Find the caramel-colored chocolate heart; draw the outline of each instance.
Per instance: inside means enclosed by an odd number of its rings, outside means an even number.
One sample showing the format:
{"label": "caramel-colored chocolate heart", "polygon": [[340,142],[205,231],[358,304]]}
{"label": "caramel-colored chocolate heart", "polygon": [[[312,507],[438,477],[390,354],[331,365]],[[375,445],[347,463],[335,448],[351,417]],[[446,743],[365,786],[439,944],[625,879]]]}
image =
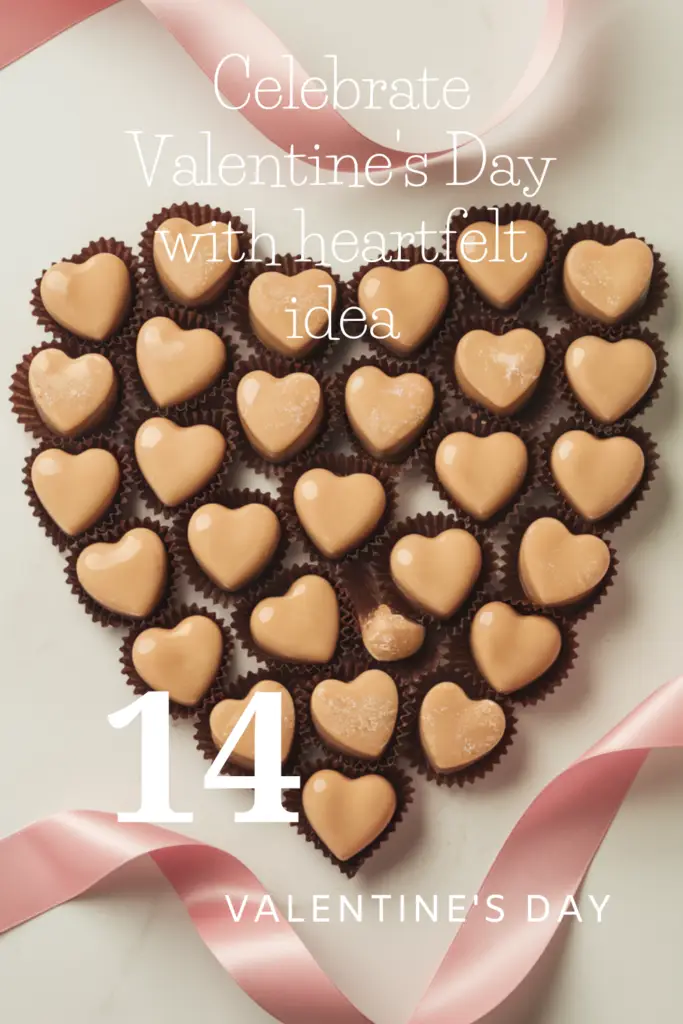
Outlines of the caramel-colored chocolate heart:
{"label": "caramel-colored chocolate heart", "polygon": [[240,379],[237,389],[237,411],[244,430],[251,444],[263,457],[272,462],[281,462],[297,454],[310,444],[319,431],[324,415],[324,402],[321,387],[312,375],[305,373],[293,373],[278,379],[267,372],[258,370],[247,373]]}
{"label": "caramel-colored chocolate heart", "polygon": [[419,713],[419,729],[421,744],[427,759],[435,772],[447,774],[460,770],[481,759],[491,752],[503,738],[506,727],[505,714],[501,707],[492,700],[471,700],[458,684],[446,681],[434,685],[424,697]]}
{"label": "caramel-colored chocolate heart", "polygon": [[324,469],[311,469],[302,474],[295,485],[293,495],[297,514],[306,532],[318,549],[328,558],[339,558],[363,542],[373,531],[384,513],[386,506],[386,495],[381,482],[369,474],[359,473],[341,476]]}
{"label": "caramel-colored chocolate heart", "polygon": [[390,567],[392,578],[402,593],[422,611],[440,618],[448,618],[462,605],[474,586],[481,570],[482,556],[480,545],[472,535],[461,529],[454,528],[445,530],[433,538],[412,534],[402,537],[393,547],[390,557]]}
{"label": "caramel-colored chocolate heart", "polygon": [[562,637],[559,627],[552,620],[539,615],[520,614],[507,604],[500,602],[489,602],[475,614],[470,631],[470,647],[479,670],[491,686],[499,693],[513,693],[541,677],[556,661],[561,651]]}
{"label": "caramel-colored chocolate heart", "polygon": [[[279,693],[281,697],[281,750],[283,763],[288,759],[294,739],[296,721],[294,704],[291,695],[281,683],[271,680],[261,680],[252,687],[246,697],[242,700],[228,699],[220,701],[210,712],[210,728],[214,744],[220,749],[224,744],[251,700],[256,693]],[[255,761],[255,722],[252,718],[227,760],[245,769],[253,769]]]}
{"label": "caramel-colored chocolate heart", "polygon": [[258,503],[248,504],[235,509],[212,503],[203,505],[194,512],[188,525],[188,542],[193,555],[204,572],[222,589],[231,592],[238,590],[257,577],[271,561],[280,541],[281,529],[277,515],[265,505]]}
{"label": "caramel-colored chocolate heart", "polygon": [[266,653],[286,661],[309,663],[324,663],[331,660],[336,649],[340,625],[339,607],[335,590],[329,582],[320,576],[309,574],[296,579],[283,596],[264,599],[253,609],[250,620],[251,633],[256,644]]}
{"label": "caramel-colored chocolate heart", "polygon": [[565,297],[575,312],[607,324],[617,323],[640,307],[646,298],[650,287],[654,265],[653,250],[643,241],[636,238],[626,238],[609,245],[588,239],[577,242],[569,249],[563,266],[563,281]]}
{"label": "caramel-colored chocolate heart", "polygon": [[584,431],[574,430],[562,434],[553,445],[550,458],[551,469],[557,485],[570,503],[584,518],[593,521],[602,519],[615,509],[631,494],[642,478],[645,468],[645,458],[641,447],[628,437],[597,438]]}
{"label": "caramel-colored chocolate heart", "polygon": [[97,542],[85,547],[78,557],[76,565],[77,578],[84,589],[95,601],[110,611],[134,618],[143,618],[152,612],[161,599],[166,585],[168,572],[168,558],[165,546],[157,534],[148,528],[137,527],[128,531],[116,542]]}
{"label": "caramel-colored chocolate heart", "polygon": [[73,359],[59,349],[46,348],[40,351],[34,356],[29,367],[28,379],[31,396],[37,411],[43,421],[52,432],[63,436],[76,437],[101,424],[108,416],[116,402],[117,390],[117,379],[111,363],[102,355],[90,353]]}
{"label": "caramel-colored chocolate heart", "polygon": [[225,223],[212,221],[197,227],[185,218],[168,218],[155,230],[153,245],[153,259],[160,282],[169,296],[180,304],[191,306],[200,306],[209,304],[216,300],[235,273],[238,265],[239,243],[237,234]]}
{"label": "caramel-colored chocolate heart", "polygon": [[520,580],[527,596],[532,603],[540,607],[564,606],[579,601],[590,594],[600,583],[610,567],[610,552],[606,543],[599,537],[587,534],[574,535],[557,519],[550,517],[541,517],[533,522],[524,533],[520,547],[518,565]]}
{"label": "caramel-colored chocolate heart", "polygon": [[517,435],[503,431],[481,438],[466,432],[455,432],[446,436],[439,445],[435,459],[435,470],[442,485],[458,506],[479,520],[486,521],[507,504],[519,491],[525,479],[528,467],[528,455],[525,443]]}
{"label": "caramel-colored chocolate heart", "polygon": [[526,328],[516,328],[499,336],[485,330],[472,330],[462,337],[456,347],[454,366],[456,378],[465,395],[496,414],[510,414],[521,408],[528,400],[536,388],[545,363],[546,355],[543,343],[537,334]]}
{"label": "caramel-colored chocolate heart", "polygon": [[188,707],[196,705],[206,693],[216,677],[223,653],[223,637],[220,629],[214,621],[204,615],[193,615],[182,619],[175,627],[168,629],[157,627],[142,631],[135,639],[132,649],[132,661],[137,672],[150,688],[157,691],[167,691],[171,699],[177,703]]}
{"label": "caramel-colored chocolate heart", "polygon": [[99,520],[110,507],[118,490],[121,477],[119,465],[115,457],[104,449],[92,448],[75,455],[56,449],[47,449],[37,456],[31,468],[31,482],[38,498],[46,511],[63,532],[75,536],[87,530]]}
{"label": "caramel-colored chocolate heart", "polygon": [[102,341],[114,334],[123,322],[131,302],[131,284],[129,271],[124,262],[117,256],[107,253],[99,253],[80,263],[61,262],[53,265],[43,276],[40,287],[41,299],[49,314],[62,326],[74,334],[89,340]]}
{"label": "caramel-colored chocolate heart", "polygon": [[348,379],[345,391],[346,412],[352,429],[363,445],[372,455],[381,458],[400,454],[422,433],[429,420],[435,401],[434,389],[429,379],[420,374],[408,373],[392,378],[375,366],[367,365],[355,370]]}
{"label": "caramel-colored chocolate heart", "polygon": [[574,340],[567,349],[564,362],[565,371],[572,390],[586,410],[601,423],[612,424],[630,411],[648,391],[656,375],[657,361],[654,352],[644,341],[632,338],[611,342],[592,336],[586,336]]}
{"label": "caramel-colored chocolate heart", "polygon": [[331,275],[321,269],[313,268],[291,276],[276,272],[265,272],[255,277],[249,289],[249,310],[251,326],[259,339],[269,349],[285,356],[301,358],[310,352],[325,339],[329,323],[329,309],[334,310],[337,299],[337,286]]}
{"label": "caramel-colored chocolate heart", "polygon": [[185,330],[168,317],[154,317],[145,322],[138,333],[136,347],[136,358],[141,377],[148,392],[158,406],[170,406],[192,399],[211,387],[224,369],[227,360],[225,344],[215,332],[204,328]]}
{"label": "caramel-colored chocolate heart", "polygon": [[360,625],[362,641],[366,649],[377,662],[392,662],[408,658],[415,654],[423,645],[426,635],[425,627],[400,614],[385,604],[380,604],[370,613],[362,618]]}
{"label": "caramel-colored chocolate heart", "polygon": [[135,455],[142,474],[161,502],[172,508],[195,495],[215,476],[224,458],[227,442],[219,430],[207,424],[199,424],[183,427],[161,417],[153,417],[142,424],[137,432],[135,440]]}
{"label": "caramel-colored chocolate heart", "polygon": [[375,337],[396,355],[408,355],[413,353],[431,336],[443,317],[449,298],[449,286],[447,277],[439,267],[428,263],[418,263],[405,270],[398,270],[385,266],[376,267],[363,275],[358,288],[358,302],[366,317]]}
{"label": "caramel-colored chocolate heart", "polygon": [[314,773],[305,784],[302,796],[303,809],[310,825],[321,841],[339,861],[347,861],[370,845],[387,827],[393,818],[397,805],[396,793],[390,782],[381,775],[366,775],[356,779],[349,779],[337,771],[323,770]]}
{"label": "caramel-colored chocolate heart", "polygon": [[[548,239],[544,230],[534,221],[518,220],[497,229],[495,224],[488,222],[477,222],[464,228],[457,240],[456,251],[461,267],[478,292],[492,305],[498,309],[506,310],[512,307],[524,294],[531,285],[542,268],[548,249]],[[509,234],[512,226],[514,235]]]}
{"label": "caramel-colored chocolate heart", "polygon": [[391,740],[397,720],[399,704],[398,690],[394,681],[387,673],[379,670],[367,670],[349,682],[333,679],[326,679],[317,684],[311,696],[310,706],[312,719],[318,733],[328,746],[345,754],[365,759],[379,758]]}

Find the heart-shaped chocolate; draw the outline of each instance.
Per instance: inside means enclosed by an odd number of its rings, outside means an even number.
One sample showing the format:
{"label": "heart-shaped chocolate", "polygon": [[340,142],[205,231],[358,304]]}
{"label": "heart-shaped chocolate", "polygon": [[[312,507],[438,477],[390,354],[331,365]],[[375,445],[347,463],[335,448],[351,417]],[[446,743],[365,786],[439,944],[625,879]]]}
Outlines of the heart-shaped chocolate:
{"label": "heart-shaped chocolate", "polygon": [[574,340],[566,350],[564,363],[566,375],[574,394],[592,417],[605,424],[612,424],[629,412],[647,392],[653,382],[657,368],[656,356],[648,344],[639,339],[627,338],[613,343],[594,336],[586,336]]}
{"label": "heart-shaped chocolate", "polygon": [[43,276],[40,287],[40,295],[45,308],[55,321],[72,333],[89,340],[102,341],[114,334],[123,322],[131,302],[131,286],[130,275],[125,263],[117,256],[107,253],[99,253],[80,263],[61,262],[53,265]]}
{"label": "heart-shaped chocolate", "polygon": [[478,292],[493,306],[502,310],[510,309],[521,298],[531,285],[542,268],[548,249],[548,238],[542,227],[535,222],[524,220],[518,220],[497,228],[496,224],[488,222],[477,222],[464,228],[457,240],[456,251],[461,267]]}
{"label": "heart-shaped chocolate", "polygon": [[[288,690],[279,682],[272,680],[261,680],[252,687],[244,699],[225,699],[215,705],[210,714],[210,729],[214,744],[220,749],[224,744],[254,695],[258,693],[279,693],[281,697],[281,750],[283,763],[288,759],[294,739],[296,720],[294,703]],[[255,722],[252,718],[227,760],[245,769],[253,769],[255,761]]]}
{"label": "heart-shaped chocolate", "polygon": [[345,754],[365,759],[380,758],[392,738],[397,719],[399,704],[398,690],[394,681],[387,673],[379,670],[367,670],[349,682],[333,679],[326,679],[317,684],[311,696],[310,706],[312,718],[317,732],[328,746]]}
{"label": "heart-shaped chocolate", "polygon": [[564,606],[580,601],[594,591],[607,573],[611,561],[609,548],[601,538],[589,534],[573,535],[561,521],[551,517],[541,517],[533,522],[524,533],[519,550],[518,565],[520,580],[527,596],[532,603],[540,607]]}
{"label": "heart-shaped chocolate", "polygon": [[386,494],[380,481],[368,474],[356,473],[345,476],[335,474],[325,469],[311,469],[302,474],[295,485],[293,495],[297,515],[306,532],[318,549],[328,558],[339,558],[363,542],[373,531],[384,513],[386,506]]}
{"label": "heart-shaped chocolate", "polygon": [[426,630],[424,626],[399,613],[386,604],[380,604],[360,620],[361,638],[366,649],[377,662],[393,662],[412,657],[422,646],[426,637]]}
{"label": "heart-shaped chocolate", "polygon": [[301,358],[310,352],[325,339],[329,324],[329,311],[335,309],[337,298],[337,286],[332,276],[320,268],[313,268],[291,276],[276,272],[265,272],[255,277],[250,286],[248,301],[251,326],[259,339],[269,349],[285,356]]}
{"label": "heart-shaped chocolate", "polygon": [[402,593],[421,610],[439,618],[449,618],[464,602],[478,579],[482,564],[482,555],[480,545],[472,535],[461,529],[454,528],[445,530],[433,538],[412,534],[402,537],[393,547],[390,557],[390,567],[392,578]]}
{"label": "heart-shaped chocolate", "polygon": [[415,352],[432,334],[443,318],[449,299],[449,286],[447,277],[439,267],[429,263],[418,263],[404,270],[398,270],[385,266],[376,267],[363,275],[358,288],[358,301],[376,338],[397,355],[409,355]]}
{"label": "heart-shaped chocolate", "polygon": [[344,862],[349,860],[370,845],[389,825],[395,813],[397,805],[396,791],[387,779],[379,775],[366,775],[356,779],[350,779],[338,772],[331,770],[323,770],[314,773],[305,784],[302,796],[303,809],[311,827],[322,842],[338,860]]}
{"label": "heart-shaped chocolate", "polygon": [[526,446],[520,437],[509,432],[501,431],[481,438],[466,432],[455,432],[446,436],[439,445],[435,459],[435,470],[442,485],[458,506],[480,521],[486,521],[511,501],[523,485],[528,467],[528,454]]}
{"label": "heart-shaped chocolate", "polygon": [[138,333],[136,347],[137,364],[144,384],[153,401],[160,407],[175,405],[200,395],[214,383],[224,369],[227,358],[225,344],[215,332],[204,328],[185,330],[168,317],[154,317],[144,322]]}
{"label": "heart-shaped chocolate", "polygon": [[101,424],[108,416],[116,402],[117,392],[117,379],[111,363],[102,355],[91,353],[73,359],[60,349],[47,348],[38,352],[31,361],[28,374],[29,390],[36,409],[44,423],[56,434],[74,438]]}
{"label": "heart-shaped chocolate", "polygon": [[376,366],[368,365],[359,368],[351,374],[346,384],[345,395],[346,412],[353,431],[367,451],[376,457],[383,458],[398,455],[411,445],[424,430],[430,418],[435,399],[434,389],[429,379],[420,374],[408,373],[393,377],[386,374]]}
{"label": "heart-shaped chocolate", "polygon": [[552,473],[558,487],[573,507],[586,519],[596,521],[605,517],[622,503],[634,490],[642,478],[645,468],[645,458],[641,447],[631,438],[625,437],[597,438],[585,431],[573,430],[561,435],[553,446],[550,459]]}
{"label": "heart-shaped chocolate", "polygon": [[572,309],[579,314],[607,324],[617,323],[632,313],[643,304],[649,291],[654,267],[654,258],[651,248],[643,241],[636,238],[626,238],[609,245],[587,239],[577,242],[569,249],[563,266],[563,283],[565,296]]}
{"label": "heart-shaped chocolate", "polygon": [[277,515],[267,506],[259,503],[248,504],[237,508],[228,508],[222,505],[213,503],[200,506],[193,514],[188,525],[188,542],[193,555],[204,572],[222,589],[231,592],[238,590],[257,577],[271,561],[280,541],[281,529]]}
{"label": "heart-shaped chocolate", "polygon": [[76,565],[77,578],[85,591],[99,604],[110,611],[134,618],[143,618],[152,612],[163,596],[168,574],[168,556],[163,542],[155,532],[145,527],[137,527],[128,531],[116,542],[96,542],[85,547],[78,557]]}
{"label": "heart-shaped chocolate", "polygon": [[340,623],[339,607],[335,590],[329,582],[320,576],[309,574],[296,579],[283,596],[267,598],[259,602],[253,610],[250,619],[251,634],[257,646],[268,654],[286,661],[309,663],[324,663],[331,660],[335,652],[339,635]]}
{"label": "heart-shaped chocolate", "polygon": [[539,615],[520,614],[507,604],[495,601],[485,605],[475,614],[470,631],[470,647],[478,668],[489,684],[499,693],[512,693],[526,686],[542,676],[556,661],[561,651],[562,637],[559,627],[552,620]]}
{"label": "heart-shaped chocolate", "polygon": [[235,273],[238,265],[239,245],[237,233],[225,223],[214,221],[198,226],[183,218],[175,217],[162,222],[155,231],[153,245],[153,260],[160,282],[171,299],[183,305],[192,306],[208,305],[217,299]]}
{"label": "heart-shaped chocolate", "polygon": [[445,775],[463,769],[489,754],[503,738],[506,727],[506,719],[503,709],[492,700],[471,700],[459,685],[445,680],[433,686],[424,697],[419,714],[419,731],[422,748],[434,771]]}
{"label": "heart-shaped chocolate", "polygon": [[457,344],[454,363],[455,376],[465,395],[494,413],[507,415],[517,411],[528,401],[536,388],[545,364],[546,355],[543,343],[537,334],[526,328],[516,328],[501,335],[478,329],[466,333]]}
{"label": "heart-shaped chocolate", "polygon": [[158,691],[167,691],[171,699],[177,703],[188,707],[196,705],[210,688],[217,674],[223,653],[223,639],[220,627],[211,619],[202,615],[193,615],[183,619],[171,629],[156,627],[144,630],[135,638],[131,653],[133,664],[138,674],[151,689]]}
{"label": "heart-shaped chocolate", "polygon": [[102,518],[111,505],[118,490],[121,477],[119,465],[114,455],[104,449],[92,448],[78,454],[73,455],[58,449],[46,449],[37,456],[31,468],[31,482],[37,496],[45,510],[64,533],[75,536],[87,530]]}
{"label": "heart-shaped chocolate", "polygon": [[219,430],[209,424],[200,424],[184,427],[162,417],[154,417],[145,421],[138,429],[135,440],[135,454],[140,469],[147,482],[162,503],[170,507],[176,506],[195,495],[214,477],[222,463],[226,449],[226,440]]}
{"label": "heart-shaped chocolate", "polygon": [[292,457],[308,446],[318,433],[324,416],[324,408],[322,390],[317,380],[310,374],[297,372],[278,378],[264,371],[256,370],[245,374],[238,383],[236,401],[238,414],[243,428],[252,446],[267,460],[277,463]]}

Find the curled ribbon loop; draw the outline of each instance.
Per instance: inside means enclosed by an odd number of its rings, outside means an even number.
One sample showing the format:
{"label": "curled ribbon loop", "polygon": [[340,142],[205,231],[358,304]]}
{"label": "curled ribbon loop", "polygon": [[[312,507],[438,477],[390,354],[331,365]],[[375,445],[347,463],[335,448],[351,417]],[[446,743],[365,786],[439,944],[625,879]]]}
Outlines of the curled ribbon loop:
{"label": "curled ribbon loop", "polygon": [[[177,892],[206,946],[248,995],[282,1024],[371,1024],[335,987],[288,922],[265,916],[258,922],[246,917],[237,925],[226,911],[226,894],[237,904],[246,896],[258,904],[266,892],[250,870],[229,853],[155,825],[120,825],[112,814],[93,811],[64,812],[32,825],[0,842],[0,934],[84,893],[119,868],[144,855],[150,855]],[[559,926],[555,917],[529,927],[524,902],[529,891],[544,892],[551,904],[576,891],[647,755],[655,749],[683,748],[683,676],[659,689],[586,754],[557,777],[536,798],[518,822],[499,853],[466,920],[457,933],[415,1013],[410,1024],[474,1024],[502,1003],[532,970]],[[504,920],[493,927],[484,920],[487,894],[503,893],[506,909]]]}

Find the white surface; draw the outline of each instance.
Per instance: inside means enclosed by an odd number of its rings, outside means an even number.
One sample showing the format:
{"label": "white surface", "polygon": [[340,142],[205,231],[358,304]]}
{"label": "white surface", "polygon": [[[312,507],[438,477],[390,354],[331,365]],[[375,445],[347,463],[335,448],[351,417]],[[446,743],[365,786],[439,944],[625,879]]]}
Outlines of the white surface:
{"label": "white surface", "polygon": [[[473,789],[445,791],[418,782],[416,804],[402,827],[360,878],[349,884],[288,826],[237,827],[230,819],[247,796],[201,792],[203,765],[186,726],[173,728],[173,802],[196,810],[192,833],[241,855],[276,896],[345,892],[472,893],[519,814],[545,783],[659,684],[683,669],[680,562],[682,472],[678,404],[682,365],[678,300],[683,282],[679,202],[683,152],[678,129],[683,75],[680,52],[683,12],[679,4],[639,0],[572,3],[568,39],[547,86],[492,142],[493,151],[559,157],[539,197],[564,227],[593,217],[644,233],[664,255],[672,280],[671,301],[657,325],[668,342],[671,366],[666,392],[645,421],[661,445],[662,469],[643,509],[616,535],[622,565],[617,585],[602,608],[580,629],[581,656],[572,678],[548,701],[521,714],[520,736],[501,768]],[[517,200],[517,193],[488,187],[361,190],[173,189],[167,167],[148,190],[125,130],[175,133],[180,151],[199,151],[198,131],[211,129],[220,149],[255,153],[273,151],[238,115],[220,110],[208,81],[140,4],[126,0],[0,73],[2,220],[1,380],[41,335],[28,310],[31,285],[42,268],[102,233],[135,242],[147,218],[165,203],[188,197],[239,210],[257,205],[261,228],[274,232],[282,252],[297,245],[291,207],[305,205],[311,226],[328,236],[340,229],[410,230],[423,217],[438,228],[452,205]],[[64,807],[133,809],[137,798],[137,728],[115,733],[105,717],[131,699],[117,667],[119,636],[94,626],[67,592],[60,557],[29,516],[20,481],[23,460],[32,445],[2,402],[2,710],[0,714],[0,835]],[[269,1019],[240,992],[204,948],[179,907],[149,867],[139,867],[92,895],[0,939],[0,1019],[78,1024],[181,1023],[199,1011],[205,1024],[259,1024]],[[681,756],[658,756],[644,771],[592,868],[586,892],[612,895],[604,925],[574,926],[515,998],[489,1024],[576,1024],[591,1021],[626,1024],[668,1019],[682,989],[677,954],[683,942],[681,864],[683,837]],[[426,62],[432,75],[468,77],[481,114],[494,108],[524,65],[540,18],[541,2],[425,2],[348,0],[334,8],[307,0],[258,0],[257,8],[315,75],[323,53],[336,52],[349,75],[417,76]],[[336,981],[377,1024],[405,1022],[451,936],[451,925],[373,925],[301,926],[301,933]],[[405,145],[440,147],[446,128],[473,126],[440,114],[403,121]],[[391,143],[399,115],[354,113],[354,122]],[[414,487],[403,510],[426,505]]]}

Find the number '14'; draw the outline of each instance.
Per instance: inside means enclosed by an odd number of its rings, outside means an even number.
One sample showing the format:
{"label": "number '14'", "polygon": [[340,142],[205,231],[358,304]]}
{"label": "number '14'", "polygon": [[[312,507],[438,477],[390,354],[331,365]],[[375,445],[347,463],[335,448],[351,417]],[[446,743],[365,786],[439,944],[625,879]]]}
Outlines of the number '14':
{"label": "number '14'", "polygon": [[[235,822],[269,823],[297,821],[298,815],[285,809],[282,803],[282,792],[288,789],[299,789],[301,784],[299,776],[282,776],[281,693],[261,692],[253,695],[204,777],[204,789],[253,789],[255,802],[247,812],[235,812]],[[180,812],[172,810],[170,803],[169,696],[165,691],[154,692],[150,691],[107,718],[115,729],[125,728],[138,716],[141,721],[141,802],[138,811],[120,813],[117,820],[124,822],[170,824],[189,823],[193,821],[193,812]],[[253,719],[255,732],[254,776],[234,776],[221,774],[227,760]]]}

